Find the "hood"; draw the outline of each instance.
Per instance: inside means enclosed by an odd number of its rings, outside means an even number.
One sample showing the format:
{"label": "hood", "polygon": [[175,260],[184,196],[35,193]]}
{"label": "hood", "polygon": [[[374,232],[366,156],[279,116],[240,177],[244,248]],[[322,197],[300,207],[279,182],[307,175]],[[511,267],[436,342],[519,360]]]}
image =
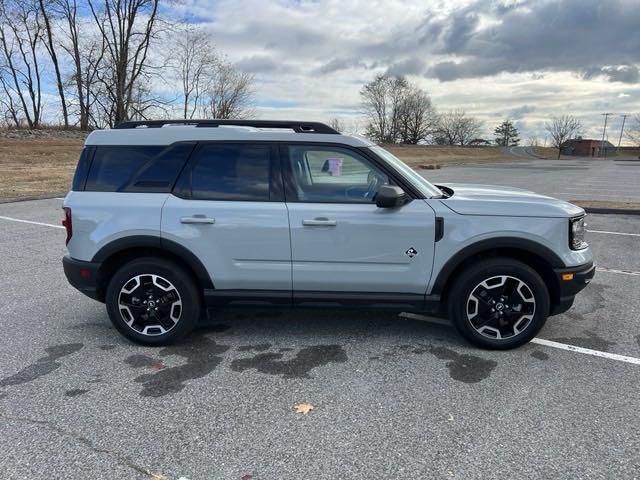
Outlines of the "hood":
{"label": "hood", "polygon": [[558,217],[565,218],[585,214],[583,209],[568,202],[514,187],[470,184],[442,184],[454,191],[454,196],[440,201],[458,214],[467,215],[527,216],[534,217]]}

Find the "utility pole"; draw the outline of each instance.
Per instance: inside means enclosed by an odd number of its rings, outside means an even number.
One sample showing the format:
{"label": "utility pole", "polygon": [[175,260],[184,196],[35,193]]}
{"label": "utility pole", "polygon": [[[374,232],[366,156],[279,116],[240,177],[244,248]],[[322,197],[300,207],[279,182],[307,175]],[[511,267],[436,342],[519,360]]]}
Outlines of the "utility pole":
{"label": "utility pole", "polygon": [[613,115],[613,113],[603,113],[604,119],[604,123],[602,140],[601,145],[601,156],[606,157],[606,150],[604,146],[606,131],[607,126],[608,116]]}
{"label": "utility pole", "polygon": [[623,119],[620,135],[619,137],[619,141],[617,146],[616,153],[618,152],[621,145],[621,140],[623,135],[626,118],[627,118],[628,114],[624,114],[622,115]]}

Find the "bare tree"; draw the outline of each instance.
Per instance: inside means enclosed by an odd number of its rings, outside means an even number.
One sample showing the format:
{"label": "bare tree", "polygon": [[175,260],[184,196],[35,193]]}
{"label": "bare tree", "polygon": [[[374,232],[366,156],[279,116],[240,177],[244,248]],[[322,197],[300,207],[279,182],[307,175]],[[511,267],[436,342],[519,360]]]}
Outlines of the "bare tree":
{"label": "bare tree", "polygon": [[426,93],[408,82],[405,78],[385,74],[377,76],[372,82],[365,85],[360,92],[365,115],[368,119],[367,134],[377,142],[386,143],[394,143],[399,141],[405,143],[417,143],[425,138],[433,129],[436,118],[436,114],[429,97]]}
{"label": "bare tree", "polygon": [[176,27],[175,35],[171,34],[174,43],[169,54],[168,64],[181,87],[182,115],[184,119],[192,119],[202,107],[202,99],[212,86],[212,82],[216,77],[220,62],[217,56],[213,45],[207,32],[193,25],[188,25],[184,27]]}
{"label": "bare tree", "polygon": [[99,73],[102,69],[104,55],[103,38],[83,40],[77,57],[74,51],[74,72],[71,79],[75,84],[78,102],[79,125],[82,130],[93,128],[103,128],[109,126],[111,120],[104,115],[105,109],[103,99],[105,95],[99,79]]}
{"label": "bare tree", "polygon": [[238,70],[231,64],[223,60],[220,60],[216,69],[215,75],[203,96],[206,116],[213,118],[222,119],[245,118],[253,116],[255,112],[249,107],[253,98],[253,76]]}
{"label": "bare tree", "polygon": [[87,0],[89,8],[104,44],[104,61],[100,64],[103,68],[98,77],[106,100],[101,102],[104,113],[112,126],[130,118],[132,115],[141,113],[139,93],[144,90],[141,85],[146,79],[149,68],[148,60],[149,48],[157,30],[158,10],[159,0]]}
{"label": "bare tree", "polygon": [[398,142],[400,139],[400,131],[403,115],[405,115],[405,109],[408,105],[406,99],[410,91],[411,87],[405,77],[399,76],[389,77],[389,90],[388,90],[390,110],[390,129],[389,133],[391,142]]}
{"label": "bare tree", "polygon": [[462,146],[468,144],[478,136],[482,129],[482,122],[474,117],[468,116],[464,110],[452,110],[445,113],[440,116],[436,132],[434,135],[436,143],[450,145],[458,145]]}
{"label": "bare tree", "polygon": [[20,120],[19,116],[20,108],[15,102],[14,96],[11,88],[9,79],[5,76],[4,65],[0,64],[0,87],[2,91],[2,95],[0,95],[0,106],[2,109],[2,123],[7,126],[12,124],[15,126],[20,126]]}
{"label": "bare tree", "polygon": [[627,129],[625,136],[637,146],[640,146],[640,114],[636,114],[631,124]]}
{"label": "bare tree", "polygon": [[104,40],[101,35],[97,38],[89,32],[81,30],[83,23],[79,16],[77,0],[47,0],[54,17],[61,22],[57,44],[68,56],[70,60],[69,72],[63,77],[65,89],[69,90],[69,96],[75,100],[71,102],[72,114],[77,115],[80,129],[85,130],[89,129],[91,105],[95,103],[90,100],[96,88],[98,71],[100,67],[104,53]]}
{"label": "bare tree", "polygon": [[38,0],[39,10],[43,20],[44,30],[46,34],[46,39],[45,46],[53,65],[55,74],[56,84],[60,101],[64,125],[66,129],[69,125],[69,118],[65,96],[64,85],[56,48],[53,31],[51,24],[51,17],[55,14],[53,7],[54,3],[49,0]]}
{"label": "bare tree", "polygon": [[536,147],[540,146],[540,142],[538,137],[534,135],[530,135],[527,140],[527,145],[531,147]]}
{"label": "bare tree", "polygon": [[0,70],[0,83],[5,94],[9,97],[4,100],[3,104],[10,109],[10,115],[17,127],[21,127],[21,119],[23,115],[28,128],[38,128],[41,120],[42,99],[41,88],[41,71],[38,47],[41,40],[43,31],[39,10],[36,4],[28,0],[0,0]]}
{"label": "bare tree", "polygon": [[568,140],[579,134],[583,127],[580,121],[576,118],[570,115],[564,115],[560,116],[552,117],[551,121],[545,124],[545,129],[550,135],[552,142],[552,146],[558,149],[558,159],[560,158],[562,146]]}
{"label": "bare tree", "polygon": [[345,131],[345,126],[344,122],[341,118],[335,117],[334,117],[330,119],[329,124],[330,127],[339,132],[342,133]]}
{"label": "bare tree", "polygon": [[417,144],[425,139],[436,130],[438,122],[438,116],[427,93],[417,88],[413,87],[405,95],[402,102],[399,107],[399,120],[398,131],[399,139],[402,143],[411,144]]}
{"label": "bare tree", "polygon": [[365,114],[368,119],[367,134],[376,141],[382,143],[391,143],[394,141],[392,133],[392,128],[390,118],[392,109],[390,105],[389,97],[389,93],[391,86],[391,77],[384,75],[378,75],[375,79],[364,86],[360,93],[362,99],[363,109]]}

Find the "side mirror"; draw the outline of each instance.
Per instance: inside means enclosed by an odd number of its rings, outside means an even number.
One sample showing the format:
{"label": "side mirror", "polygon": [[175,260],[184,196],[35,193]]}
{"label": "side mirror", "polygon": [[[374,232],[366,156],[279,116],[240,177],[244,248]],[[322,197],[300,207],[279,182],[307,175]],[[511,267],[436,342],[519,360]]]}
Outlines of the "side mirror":
{"label": "side mirror", "polygon": [[375,197],[376,206],[380,208],[397,208],[403,206],[407,202],[408,198],[404,191],[398,186],[384,185],[379,188]]}

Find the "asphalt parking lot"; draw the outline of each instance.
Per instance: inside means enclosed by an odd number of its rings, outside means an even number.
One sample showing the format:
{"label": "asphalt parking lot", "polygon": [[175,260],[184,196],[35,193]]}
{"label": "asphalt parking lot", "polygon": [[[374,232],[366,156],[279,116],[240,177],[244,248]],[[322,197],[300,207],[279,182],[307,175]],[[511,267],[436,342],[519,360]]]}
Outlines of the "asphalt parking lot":
{"label": "asphalt parking lot", "polygon": [[494,185],[506,185],[525,189],[567,200],[583,200],[640,202],[640,160],[612,160],[597,158],[583,158],[556,160],[547,160],[524,156],[522,161],[448,166],[439,170],[424,170],[420,172],[432,182],[443,182],[474,183]]}
{"label": "asphalt parking lot", "polygon": [[[112,329],[103,306],[81,295],[68,285],[61,269],[65,231],[59,228],[61,199],[0,204],[0,465],[4,478],[169,478],[173,479],[438,478],[640,478],[640,216],[589,215],[589,237],[599,269],[593,283],[580,295],[571,311],[550,319],[538,338],[555,342],[554,347],[535,342],[509,352],[482,351],[468,346],[448,326],[382,312],[349,312],[254,310],[220,313],[179,345],[155,350],[130,344]],[[293,406],[307,401],[316,407],[307,415],[296,413]],[[567,351],[571,345],[596,352]]]}

